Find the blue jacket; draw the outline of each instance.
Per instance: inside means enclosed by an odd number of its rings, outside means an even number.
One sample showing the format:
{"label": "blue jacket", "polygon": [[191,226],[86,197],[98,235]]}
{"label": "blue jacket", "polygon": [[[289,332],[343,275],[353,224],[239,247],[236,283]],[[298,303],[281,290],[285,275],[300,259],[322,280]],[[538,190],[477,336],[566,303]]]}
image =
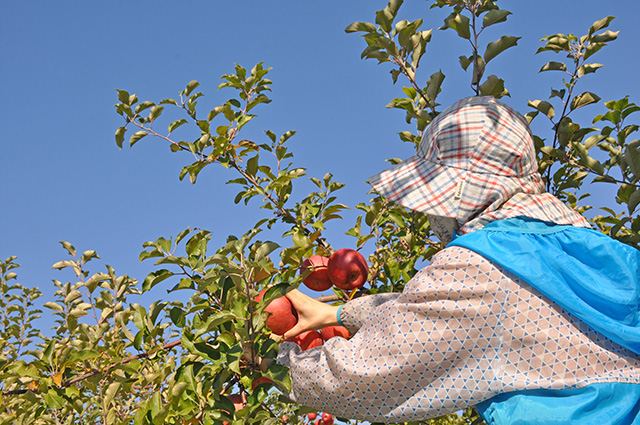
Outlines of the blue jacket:
{"label": "blue jacket", "polygon": [[[491,222],[480,230],[457,237],[449,244],[467,248],[503,267],[530,284],[544,295],[561,306],[571,314],[611,340],[640,355],[640,251],[591,229],[558,225],[524,217],[519,217]],[[569,388],[561,390],[532,390],[511,392],[499,395],[476,406],[488,425],[524,424],[640,424],[640,385],[623,383],[601,383],[579,388]]]}

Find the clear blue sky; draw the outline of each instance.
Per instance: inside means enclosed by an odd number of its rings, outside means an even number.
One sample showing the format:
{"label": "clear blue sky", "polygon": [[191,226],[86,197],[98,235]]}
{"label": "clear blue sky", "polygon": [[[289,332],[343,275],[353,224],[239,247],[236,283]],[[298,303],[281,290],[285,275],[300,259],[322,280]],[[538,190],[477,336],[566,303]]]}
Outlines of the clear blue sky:
{"label": "clear blue sky", "polygon": [[[365,179],[387,167],[385,158],[410,156],[410,146],[399,141],[397,132],[408,129],[401,111],[384,109],[389,100],[401,96],[402,79],[393,87],[387,67],[359,59],[365,42],[357,35],[344,33],[344,28],[355,20],[374,21],[374,11],[385,7],[386,1],[361,0],[312,2],[291,0],[230,2],[214,1],[58,1],[4,1],[0,24],[2,92],[0,138],[0,257],[19,256],[18,282],[39,286],[49,297],[52,291],[51,279],[70,280],[74,277],[51,269],[53,263],[66,257],[58,241],[70,241],[80,252],[92,248],[120,274],[129,274],[141,281],[152,268],[151,262],[137,262],[144,241],[173,236],[188,226],[212,230],[214,249],[230,234],[242,235],[262,214],[255,201],[247,207],[233,204],[234,188],[222,184],[233,176],[214,166],[206,168],[196,185],[177,180],[179,171],[189,158],[171,153],[161,140],[146,139],[132,150],[116,148],[113,133],[123,123],[112,107],[117,101],[115,88],[125,89],[147,101],[176,96],[190,80],[198,79],[206,96],[201,103],[212,106],[232,95],[216,89],[221,74],[232,72],[234,63],[250,68],[259,61],[272,68],[272,103],[257,109],[259,117],[248,126],[245,138],[265,143],[264,130],[270,129],[279,134],[292,129],[299,133],[290,140],[298,166],[306,167],[312,177],[332,171],[336,180],[349,184],[342,192],[342,202],[352,206],[367,199]],[[585,80],[582,89],[594,91],[609,100],[629,95],[632,102],[640,103],[638,80],[640,27],[636,24],[640,11],[637,1],[542,1],[502,0],[497,4],[514,13],[483,40],[485,44],[504,33],[523,37],[518,46],[505,52],[488,68],[505,79],[512,96],[505,101],[525,113],[527,99],[546,99],[552,86],[558,88],[560,75],[536,73],[546,61],[561,59],[552,53],[534,55],[542,36],[559,32],[583,34],[594,21],[608,15],[616,16],[609,29],[621,31],[619,39],[592,58],[606,66]],[[446,75],[442,104],[470,95],[469,79],[459,68],[458,59],[469,47],[451,31],[437,31],[446,13],[421,0],[407,0],[399,15],[405,19],[425,18],[424,29],[434,28],[434,36],[422,65],[422,82],[440,68]],[[326,234],[335,246],[352,246],[354,241],[341,235],[353,224],[353,213],[345,223],[335,222]],[[100,261],[92,272],[104,271]],[[298,195],[310,186],[303,184]]]}

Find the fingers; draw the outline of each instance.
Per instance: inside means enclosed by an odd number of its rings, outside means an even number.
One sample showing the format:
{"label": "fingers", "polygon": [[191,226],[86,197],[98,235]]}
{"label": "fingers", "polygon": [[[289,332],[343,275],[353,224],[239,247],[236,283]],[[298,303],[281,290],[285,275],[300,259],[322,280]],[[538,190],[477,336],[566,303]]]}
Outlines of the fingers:
{"label": "fingers", "polygon": [[298,323],[283,335],[286,341],[306,331],[320,329],[327,326],[331,326],[337,324],[337,315],[338,307],[333,306],[319,301],[297,290],[293,290],[285,295],[290,300],[298,315]]}
{"label": "fingers", "polygon": [[318,302],[296,289],[289,292],[286,295],[299,315],[297,324],[283,335],[284,339],[288,340],[306,331],[316,329],[318,325],[317,311],[319,306],[317,304],[323,304]]}
{"label": "fingers", "polygon": [[[286,294],[286,296],[290,301],[294,307],[302,306],[306,303],[315,301],[312,298],[304,294],[297,289],[294,289]],[[298,310],[298,308],[295,309]]]}
{"label": "fingers", "polygon": [[[289,340],[310,329],[308,329],[299,322],[294,327],[283,334],[282,337],[285,340]],[[279,342],[283,342],[281,341],[276,341]]]}

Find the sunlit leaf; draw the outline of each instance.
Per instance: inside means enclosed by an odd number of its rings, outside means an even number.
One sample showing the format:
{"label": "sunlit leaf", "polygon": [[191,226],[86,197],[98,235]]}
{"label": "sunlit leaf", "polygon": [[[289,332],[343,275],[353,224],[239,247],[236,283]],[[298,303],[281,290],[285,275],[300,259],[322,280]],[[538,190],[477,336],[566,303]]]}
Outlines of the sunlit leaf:
{"label": "sunlit leaf", "polygon": [[551,61],[546,64],[541,68],[539,72],[549,71],[553,70],[566,71],[567,69],[565,64],[561,62],[557,62]]}
{"label": "sunlit leaf", "polygon": [[572,100],[570,104],[570,110],[574,110],[587,105],[598,102],[601,98],[595,94],[591,92],[585,92],[581,94],[576,96]]}
{"label": "sunlit leaf", "polygon": [[494,75],[490,75],[492,76],[487,77],[487,80],[479,86],[480,94],[484,96],[492,96],[498,99],[509,95],[509,91],[504,87],[504,80],[501,79]]}
{"label": "sunlit leaf", "polygon": [[511,47],[516,46],[518,41],[522,37],[518,37],[505,35],[498,40],[494,42],[488,43],[487,47],[483,56],[485,63],[487,63],[494,58],[499,54],[507,49]]}
{"label": "sunlit leaf", "polygon": [[508,16],[512,13],[508,11],[500,9],[493,9],[484,15],[483,20],[483,29],[497,23],[506,21]]}
{"label": "sunlit leaf", "polygon": [[147,131],[141,130],[135,133],[130,137],[129,141],[130,147],[131,147],[140,140],[149,134]]}

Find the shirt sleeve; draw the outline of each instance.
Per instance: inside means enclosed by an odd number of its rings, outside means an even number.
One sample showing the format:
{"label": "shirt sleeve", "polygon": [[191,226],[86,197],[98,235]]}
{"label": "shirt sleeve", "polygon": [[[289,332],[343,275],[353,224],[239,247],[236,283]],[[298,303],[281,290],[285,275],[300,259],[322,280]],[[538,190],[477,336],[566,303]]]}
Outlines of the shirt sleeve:
{"label": "shirt sleeve", "polygon": [[500,288],[501,273],[480,256],[464,248],[452,247],[442,251],[433,258],[431,263],[411,280],[400,295],[348,303],[342,310],[342,319],[347,327],[360,328],[351,339],[332,338],[322,346],[302,352],[295,343],[281,343],[278,361],[288,367],[292,383],[291,398],[301,404],[345,418],[384,422],[422,420],[453,412],[496,395],[491,385],[495,375],[492,369],[500,346],[500,316],[503,311],[504,293]]}
{"label": "shirt sleeve", "polygon": [[398,298],[402,293],[385,293],[359,297],[343,305],[339,312],[339,321],[349,330],[352,335],[356,333],[369,318],[384,304]]}

